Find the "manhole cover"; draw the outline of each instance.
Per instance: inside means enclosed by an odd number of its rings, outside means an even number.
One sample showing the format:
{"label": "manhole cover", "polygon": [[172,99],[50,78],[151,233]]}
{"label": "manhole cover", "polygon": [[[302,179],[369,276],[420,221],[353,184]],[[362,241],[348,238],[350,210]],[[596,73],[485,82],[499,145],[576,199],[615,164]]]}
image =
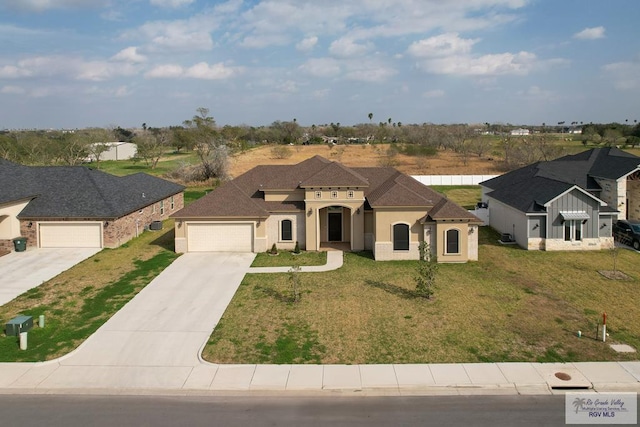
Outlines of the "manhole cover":
{"label": "manhole cover", "polygon": [[571,380],[571,376],[569,374],[562,372],[557,372],[556,374],[555,372],[555,377],[563,381],[567,381]]}

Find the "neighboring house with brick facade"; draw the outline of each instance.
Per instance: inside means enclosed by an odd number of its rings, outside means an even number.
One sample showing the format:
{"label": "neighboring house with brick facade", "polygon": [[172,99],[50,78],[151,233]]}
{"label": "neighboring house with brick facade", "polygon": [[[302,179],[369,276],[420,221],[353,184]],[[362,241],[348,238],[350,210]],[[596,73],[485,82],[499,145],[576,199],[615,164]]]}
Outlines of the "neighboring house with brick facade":
{"label": "neighboring house with brick facade", "polygon": [[439,262],[464,262],[478,259],[478,227],[480,220],[448,199],[412,178],[388,167],[353,168],[316,156],[295,165],[266,165],[258,166],[221,186],[212,192],[171,216],[175,219],[175,246],[177,252],[224,251],[264,252],[274,244],[280,249],[293,249],[297,241],[302,249],[316,251],[326,246],[336,245],[352,251],[372,250],[376,260],[419,259],[419,242],[426,241],[437,255]]}
{"label": "neighboring house with brick facade", "polygon": [[489,225],[501,233],[508,234],[523,248],[531,250],[598,250],[613,247],[612,226],[614,219],[640,219],[640,158],[616,148],[597,148],[577,154],[565,156],[552,161],[538,162],[481,183],[483,190],[482,201],[487,203],[489,211]]}
{"label": "neighboring house with brick facade", "polygon": [[167,219],[169,215],[183,208],[183,186],[142,173],[122,177],[118,177],[82,166],[24,166],[0,159],[0,248],[12,250],[14,237],[27,237],[27,247],[116,247],[136,236],[153,222]]}

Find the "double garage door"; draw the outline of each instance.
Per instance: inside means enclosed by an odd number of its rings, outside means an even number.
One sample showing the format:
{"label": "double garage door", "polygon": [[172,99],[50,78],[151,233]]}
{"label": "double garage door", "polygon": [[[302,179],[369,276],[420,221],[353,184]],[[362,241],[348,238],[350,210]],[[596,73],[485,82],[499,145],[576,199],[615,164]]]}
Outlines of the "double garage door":
{"label": "double garage door", "polygon": [[43,248],[102,248],[102,230],[100,222],[67,222],[53,223],[41,222],[39,225],[39,245]]}
{"label": "double garage door", "polygon": [[187,230],[188,252],[252,252],[253,248],[253,224],[249,223],[195,223],[191,222],[187,224]]}

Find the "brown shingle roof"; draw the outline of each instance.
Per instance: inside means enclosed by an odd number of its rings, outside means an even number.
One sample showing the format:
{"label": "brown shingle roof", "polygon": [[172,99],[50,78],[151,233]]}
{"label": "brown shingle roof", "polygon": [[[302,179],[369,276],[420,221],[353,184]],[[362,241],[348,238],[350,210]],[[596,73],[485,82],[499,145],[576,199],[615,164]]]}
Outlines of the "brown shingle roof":
{"label": "brown shingle roof", "polygon": [[442,220],[446,219],[453,220],[453,219],[460,220],[467,220],[473,222],[482,222],[482,221],[462,207],[445,198],[444,198],[431,209],[430,209],[425,219],[438,220]]}
{"label": "brown shingle roof", "polygon": [[371,207],[422,207],[431,219],[456,219],[477,220],[477,218],[430,188],[392,168],[385,167],[349,168],[337,162],[332,162],[319,156],[315,156],[295,165],[266,165],[258,166],[215,190],[172,216],[177,218],[200,217],[267,217],[272,212],[293,212],[305,210],[304,202],[265,202],[264,197],[264,190],[293,190],[306,187],[359,187],[364,189],[366,199]]}
{"label": "brown shingle roof", "polygon": [[331,162],[311,176],[303,180],[300,184],[300,188],[313,187],[333,187],[337,186],[344,187],[368,187],[369,183],[367,179],[358,173],[356,171],[336,162]]}

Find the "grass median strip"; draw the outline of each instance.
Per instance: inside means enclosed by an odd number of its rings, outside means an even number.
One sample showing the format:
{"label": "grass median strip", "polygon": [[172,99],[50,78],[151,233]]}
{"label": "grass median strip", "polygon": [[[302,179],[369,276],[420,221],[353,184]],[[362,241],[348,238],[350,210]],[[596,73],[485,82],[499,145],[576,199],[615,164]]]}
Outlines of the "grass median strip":
{"label": "grass median strip", "polygon": [[[0,308],[0,320],[3,324],[17,315],[31,315],[34,319],[34,328],[28,333],[28,349],[24,351],[19,350],[16,337],[0,337],[0,361],[41,361],[57,358],[73,350],[94,332],[172,262],[178,257],[172,250],[173,228],[160,233],[149,231],[116,249],[106,249],[38,287],[23,294]],[[45,314],[45,329],[36,327],[38,316]]]}
{"label": "grass median strip", "polygon": [[[299,273],[301,298],[297,303],[292,302],[290,274],[247,274],[202,354],[207,361],[222,363],[430,363],[508,361],[558,362],[572,361],[636,360],[637,354],[616,353],[605,343],[595,340],[596,325],[605,310],[608,314],[609,341],[625,343],[640,350],[640,304],[638,254],[627,250],[620,251],[616,266],[632,278],[625,281],[607,279],[597,272],[613,268],[611,251],[565,252],[526,251],[516,247],[499,245],[496,232],[483,228],[480,232],[480,261],[466,264],[444,264],[440,266],[434,299],[426,300],[415,295],[416,261],[375,262],[369,253],[346,253],[344,268],[324,273]],[[582,338],[577,337],[577,330],[584,332]]]}

